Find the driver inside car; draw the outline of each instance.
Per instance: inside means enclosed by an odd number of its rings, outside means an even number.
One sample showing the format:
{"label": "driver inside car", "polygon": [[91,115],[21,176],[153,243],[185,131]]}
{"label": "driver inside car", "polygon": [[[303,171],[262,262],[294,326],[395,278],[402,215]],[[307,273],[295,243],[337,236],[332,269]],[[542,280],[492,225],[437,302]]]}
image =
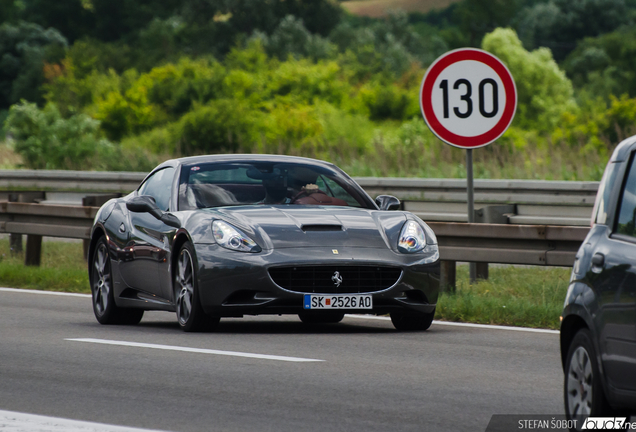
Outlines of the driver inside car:
{"label": "driver inside car", "polygon": [[291,201],[287,194],[288,190],[287,185],[287,178],[283,175],[279,175],[272,177],[263,179],[262,182],[266,192],[265,198],[258,204],[287,204]]}

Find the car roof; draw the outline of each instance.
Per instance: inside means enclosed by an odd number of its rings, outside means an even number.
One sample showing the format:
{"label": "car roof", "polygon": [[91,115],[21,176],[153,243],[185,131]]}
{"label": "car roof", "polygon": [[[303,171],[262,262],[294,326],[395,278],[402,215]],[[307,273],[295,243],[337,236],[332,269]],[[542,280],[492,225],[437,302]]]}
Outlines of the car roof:
{"label": "car roof", "polygon": [[174,167],[174,164],[189,165],[202,163],[223,162],[261,162],[300,163],[316,165],[329,166],[334,167],[332,163],[315,159],[294,156],[263,154],[220,154],[216,155],[206,155],[185,157],[164,162],[164,164],[171,163]]}
{"label": "car roof", "polygon": [[624,161],[628,159],[632,150],[636,147],[636,135],[624,140],[618,145],[614,151],[610,160],[612,162],[620,162]]}

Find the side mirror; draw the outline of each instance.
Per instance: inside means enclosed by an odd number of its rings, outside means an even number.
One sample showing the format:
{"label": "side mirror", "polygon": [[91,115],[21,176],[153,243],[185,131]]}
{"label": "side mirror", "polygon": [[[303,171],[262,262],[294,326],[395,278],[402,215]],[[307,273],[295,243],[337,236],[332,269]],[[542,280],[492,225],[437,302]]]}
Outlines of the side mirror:
{"label": "side mirror", "polygon": [[145,194],[140,196],[136,196],[127,201],[126,205],[127,209],[132,212],[141,213],[149,213],[156,218],[160,219],[162,215],[162,211],[158,207],[154,198]]}
{"label": "side mirror", "polygon": [[394,196],[386,195],[381,195],[375,198],[375,202],[381,210],[400,210],[400,200]]}
{"label": "side mirror", "polygon": [[151,196],[146,195],[142,195],[131,198],[126,204],[127,209],[132,212],[141,213],[149,213],[154,217],[167,225],[177,228],[181,226],[179,219],[174,215],[170,213],[164,212],[157,206],[155,199]]}

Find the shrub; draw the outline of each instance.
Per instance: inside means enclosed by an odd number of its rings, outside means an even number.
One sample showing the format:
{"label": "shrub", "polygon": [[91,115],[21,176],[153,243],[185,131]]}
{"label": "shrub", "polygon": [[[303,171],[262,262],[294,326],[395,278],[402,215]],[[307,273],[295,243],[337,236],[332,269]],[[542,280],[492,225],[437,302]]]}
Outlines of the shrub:
{"label": "shrub", "polygon": [[234,100],[223,99],[213,101],[206,105],[195,106],[193,110],[182,117],[176,126],[176,134],[178,141],[178,151],[183,154],[219,153],[220,152],[235,151],[242,145],[250,145],[257,141],[259,134],[259,126],[262,122],[263,115],[260,111],[252,109],[247,104]]}
{"label": "shrub", "polygon": [[483,49],[494,54],[504,62],[509,69],[515,81],[518,95],[518,103],[515,124],[522,127],[543,130],[551,130],[558,122],[563,113],[576,109],[576,105],[573,98],[573,87],[569,80],[553,59],[550,50],[546,48],[540,48],[531,52],[524,49],[514,30],[499,28],[485,36],[482,43]]}
{"label": "shrub", "polygon": [[146,170],[154,166],[152,158],[138,150],[122,152],[120,148],[100,136],[99,122],[84,114],[76,114],[67,119],[63,119],[55,104],[48,104],[40,110],[35,103],[23,102],[11,107],[5,127],[15,141],[15,149],[21,156],[26,166],[33,169],[112,170]]}

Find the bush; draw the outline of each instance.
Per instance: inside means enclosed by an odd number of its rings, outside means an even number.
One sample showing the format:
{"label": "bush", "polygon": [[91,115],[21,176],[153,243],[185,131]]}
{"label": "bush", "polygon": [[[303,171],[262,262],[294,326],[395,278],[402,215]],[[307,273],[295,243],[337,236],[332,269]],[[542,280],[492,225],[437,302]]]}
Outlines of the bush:
{"label": "bush", "polygon": [[372,82],[362,87],[359,94],[364,104],[368,110],[370,120],[384,120],[388,119],[399,120],[405,120],[419,114],[419,103],[415,91],[406,90],[394,84],[384,84],[380,82]]}
{"label": "bush", "polygon": [[257,141],[259,134],[259,124],[262,124],[262,113],[251,108],[246,104],[234,100],[220,99],[203,106],[197,106],[190,112],[183,116],[176,126],[176,134],[178,141],[178,149],[180,153],[188,155],[206,153],[216,153],[236,151],[242,145],[249,146]]}
{"label": "bush", "polygon": [[531,52],[524,49],[514,30],[499,28],[485,36],[482,43],[483,49],[494,54],[507,65],[515,81],[518,97],[517,113],[515,120],[515,124],[521,127],[548,131],[558,124],[561,115],[576,108],[572,84],[553,59],[550,50],[546,48],[540,48]]}
{"label": "bush", "polygon": [[146,170],[153,166],[153,161],[139,151],[130,151],[122,152],[120,148],[100,136],[99,122],[84,114],[78,114],[64,120],[55,104],[47,104],[41,111],[35,104],[24,101],[11,107],[5,128],[15,141],[15,150],[21,155],[26,166],[33,169],[110,170]]}

